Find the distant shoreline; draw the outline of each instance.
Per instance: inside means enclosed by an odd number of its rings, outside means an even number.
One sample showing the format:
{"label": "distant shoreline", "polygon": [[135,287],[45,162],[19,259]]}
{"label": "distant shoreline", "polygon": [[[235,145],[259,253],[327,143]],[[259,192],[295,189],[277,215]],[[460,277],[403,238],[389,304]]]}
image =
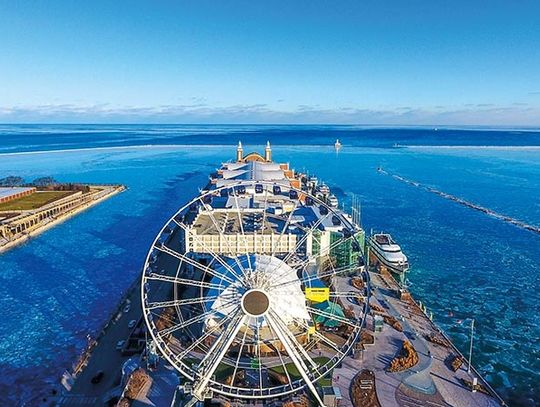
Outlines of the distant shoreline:
{"label": "distant shoreline", "polygon": [[540,146],[536,145],[523,146],[511,145],[398,145],[402,148],[413,149],[465,149],[500,150],[540,150]]}
{"label": "distant shoreline", "polygon": [[[144,145],[132,145],[120,146],[98,147],[93,147],[65,149],[41,150],[10,152],[0,152],[0,156],[15,156],[45,154],[54,154],[75,152],[98,151],[125,150],[161,149],[198,148],[211,148],[230,147],[232,144],[146,144]],[[540,150],[540,145],[529,145],[525,146],[515,145],[414,145],[380,146],[366,146],[358,145],[358,146],[343,144],[347,149],[356,148],[399,149],[397,148],[408,149],[467,149],[490,150],[512,150],[533,151]],[[334,145],[326,144],[279,144],[279,146],[286,147],[327,147],[334,150]]]}
{"label": "distant shoreline", "polygon": [[121,146],[99,147],[76,148],[70,149],[44,150],[25,151],[0,153],[0,156],[28,155],[39,154],[59,153],[78,152],[90,151],[111,150],[133,149],[158,148],[171,148],[194,147],[200,148],[209,147],[230,147],[230,144],[222,144],[224,145],[216,144],[211,145],[205,144],[204,145],[198,144],[148,144],[146,145],[131,145]]}
{"label": "distant shoreline", "polygon": [[116,122],[112,123],[104,122],[40,122],[0,122],[0,127],[17,126],[51,126],[74,127],[78,126],[101,127],[117,127],[121,126],[132,127],[157,126],[170,128],[177,127],[193,128],[208,127],[294,127],[302,128],[307,127],[345,128],[360,129],[394,129],[398,130],[405,129],[413,129],[438,131],[443,130],[474,131],[531,131],[536,132],[540,131],[540,124],[523,125],[515,124],[503,124],[499,125],[479,124],[372,124],[350,123],[239,123],[193,123],[151,122],[144,123],[134,122]]}

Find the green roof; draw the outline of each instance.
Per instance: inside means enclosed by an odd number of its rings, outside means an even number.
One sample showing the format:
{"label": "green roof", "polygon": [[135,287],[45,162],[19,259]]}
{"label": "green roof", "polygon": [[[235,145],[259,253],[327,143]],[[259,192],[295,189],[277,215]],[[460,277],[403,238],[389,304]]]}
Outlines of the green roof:
{"label": "green roof", "polygon": [[[345,317],[342,309],[340,305],[334,302],[324,301],[324,302],[312,304],[311,306],[324,312],[335,315],[339,317]],[[340,325],[340,322],[330,318],[325,317],[320,315],[316,315],[314,319],[315,323],[320,323],[327,327],[336,327]]]}

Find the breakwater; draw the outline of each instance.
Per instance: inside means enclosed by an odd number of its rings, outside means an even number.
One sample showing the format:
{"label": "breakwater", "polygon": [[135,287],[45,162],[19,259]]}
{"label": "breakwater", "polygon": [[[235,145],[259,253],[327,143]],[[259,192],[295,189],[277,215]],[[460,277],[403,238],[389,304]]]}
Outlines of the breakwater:
{"label": "breakwater", "polygon": [[397,174],[390,173],[382,168],[378,168],[377,171],[381,174],[389,176],[399,181],[426,191],[439,196],[443,198],[457,203],[468,208],[481,212],[489,216],[518,227],[535,233],[540,234],[540,227],[535,225],[530,224],[503,214],[498,213],[490,209],[455,196],[436,189],[434,188],[420,183],[403,177]]}

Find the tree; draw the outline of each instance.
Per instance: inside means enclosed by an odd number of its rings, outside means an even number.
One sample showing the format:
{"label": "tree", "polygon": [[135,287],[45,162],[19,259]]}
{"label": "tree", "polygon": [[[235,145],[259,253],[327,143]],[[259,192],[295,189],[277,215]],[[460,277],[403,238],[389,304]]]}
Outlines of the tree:
{"label": "tree", "polygon": [[39,177],[41,178],[37,178],[33,181],[33,185],[37,187],[46,187],[57,184],[58,183],[54,178],[50,177]]}
{"label": "tree", "polygon": [[24,184],[24,180],[22,177],[16,176],[10,176],[0,179],[0,186],[5,187],[15,187],[20,186]]}

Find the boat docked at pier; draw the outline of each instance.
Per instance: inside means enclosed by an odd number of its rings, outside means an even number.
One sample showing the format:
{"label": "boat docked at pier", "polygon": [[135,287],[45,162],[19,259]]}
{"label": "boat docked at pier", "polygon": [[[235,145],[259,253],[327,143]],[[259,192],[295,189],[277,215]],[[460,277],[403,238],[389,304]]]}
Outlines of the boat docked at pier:
{"label": "boat docked at pier", "polygon": [[328,202],[331,207],[336,208],[338,207],[339,203],[339,202],[336,196],[332,194],[331,193],[328,197]]}
{"label": "boat docked at pier", "polygon": [[402,251],[401,247],[394,241],[390,234],[384,233],[376,233],[371,236],[369,240],[369,245],[371,249],[371,252],[376,258],[380,262],[391,271],[398,274],[406,273],[409,269],[409,263],[406,255]]}

